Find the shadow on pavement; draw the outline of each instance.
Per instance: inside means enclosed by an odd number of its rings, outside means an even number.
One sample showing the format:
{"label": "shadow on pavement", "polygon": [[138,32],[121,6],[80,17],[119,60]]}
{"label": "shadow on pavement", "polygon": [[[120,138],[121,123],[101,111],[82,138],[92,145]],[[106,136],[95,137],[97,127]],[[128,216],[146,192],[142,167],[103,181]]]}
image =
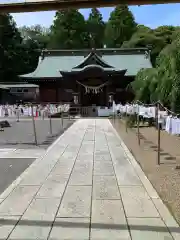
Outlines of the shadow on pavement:
{"label": "shadow on pavement", "polygon": [[[52,221],[47,221],[27,220],[19,220],[19,223],[17,220],[13,220],[4,218],[0,218],[0,225],[4,226],[9,225],[17,225],[18,223],[18,226],[34,226],[47,227],[52,225],[56,227],[75,228],[88,228],[90,227],[90,223],[77,222],[65,221],[61,221],[60,218],[57,218],[55,223]],[[169,232],[167,227],[159,226],[136,225],[135,225],[130,225],[130,229],[133,230],[147,231],[160,232]],[[106,229],[123,230],[127,230],[127,225],[123,224],[116,224],[96,223],[92,223],[91,226],[91,230],[92,228],[97,229]],[[180,228],[176,227],[172,227],[171,226],[170,231],[176,233],[180,233]]]}

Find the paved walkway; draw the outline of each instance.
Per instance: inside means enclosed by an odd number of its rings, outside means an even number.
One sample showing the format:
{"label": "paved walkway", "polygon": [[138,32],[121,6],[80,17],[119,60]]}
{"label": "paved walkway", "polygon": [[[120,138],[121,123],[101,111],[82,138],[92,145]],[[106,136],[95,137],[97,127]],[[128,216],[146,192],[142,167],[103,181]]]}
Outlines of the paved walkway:
{"label": "paved walkway", "polygon": [[110,123],[108,119],[81,119],[76,122],[51,146],[43,157],[36,160],[0,197],[0,239],[29,240],[86,240],[90,239],[95,240],[103,239],[114,240],[176,240],[180,239],[180,232],[177,224],[157,194],[137,163],[117,135]]}

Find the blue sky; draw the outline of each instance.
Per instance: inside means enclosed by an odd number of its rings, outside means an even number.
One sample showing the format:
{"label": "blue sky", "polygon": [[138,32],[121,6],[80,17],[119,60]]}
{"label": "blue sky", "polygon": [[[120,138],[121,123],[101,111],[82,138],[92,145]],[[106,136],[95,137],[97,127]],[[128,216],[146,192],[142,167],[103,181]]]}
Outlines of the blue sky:
{"label": "blue sky", "polygon": [[[130,7],[130,8],[134,15],[136,20],[138,23],[146,25],[152,28],[155,28],[161,25],[170,25],[179,26],[180,24],[180,4],[164,4],[160,5],[155,5],[143,6],[137,7],[139,6]],[[14,18],[15,19],[18,26],[28,25],[29,26],[37,24],[40,24],[44,26],[49,26],[53,23],[54,12],[40,12],[36,13],[27,13],[13,14]],[[112,8],[103,8],[101,9],[100,9],[103,15],[104,20],[108,20],[109,14],[112,10]],[[81,11],[85,17],[86,18],[88,17],[89,9],[83,9],[79,11]]]}

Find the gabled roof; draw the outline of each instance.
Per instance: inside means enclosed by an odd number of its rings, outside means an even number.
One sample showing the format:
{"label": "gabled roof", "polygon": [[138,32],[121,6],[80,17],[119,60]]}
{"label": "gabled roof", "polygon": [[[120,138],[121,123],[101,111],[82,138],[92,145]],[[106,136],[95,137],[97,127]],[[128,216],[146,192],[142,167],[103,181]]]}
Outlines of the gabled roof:
{"label": "gabled roof", "polygon": [[45,78],[45,79],[52,78],[59,78],[63,76],[59,72],[69,72],[73,69],[78,69],[87,66],[88,61],[92,60],[92,56],[96,62],[100,65],[105,68],[113,68],[120,71],[127,70],[125,76],[135,76],[141,68],[152,68],[148,49],[142,48],[137,49],[98,49],[94,52],[88,49],[82,50],[46,50],[42,52],[42,56],[40,57],[38,65],[35,72],[20,76],[21,77],[27,79],[32,78],[36,79]]}
{"label": "gabled roof", "polygon": [[86,58],[79,64],[75,67],[73,68],[84,68],[88,65],[96,65],[100,66],[104,68],[113,68],[113,66],[112,66],[107,63],[98,55],[97,54],[93,49]]}
{"label": "gabled roof", "polygon": [[99,65],[95,64],[89,64],[91,65],[87,65],[82,68],[73,68],[72,70],[68,71],[60,71],[60,74],[64,77],[69,76],[77,78],[76,77],[83,79],[88,76],[90,78],[95,76],[98,77],[105,77],[110,75],[113,76],[124,76],[127,70],[128,69],[122,70],[116,69],[111,67],[107,67],[105,68]]}

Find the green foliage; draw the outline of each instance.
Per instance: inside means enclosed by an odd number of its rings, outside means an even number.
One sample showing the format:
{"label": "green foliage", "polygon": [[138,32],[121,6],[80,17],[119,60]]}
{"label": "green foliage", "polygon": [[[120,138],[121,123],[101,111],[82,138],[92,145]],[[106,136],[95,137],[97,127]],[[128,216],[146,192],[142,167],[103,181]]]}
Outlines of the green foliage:
{"label": "green foliage", "polygon": [[173,36],[171,43],[167,45],[160,53],[156,61],[156,68],[152,69],[148,69],[142,70],[138,73],[134,82],[132,85],[137,99],[147,103],[151,102],[151,103],[159,100],[165,105],[170,108],[174,111],[180,113],[180,35],[176,32]]}
{"label": "green foliage", "polygon": [[148,47],[151,49],[151,60],[154,67],[155,65],[157,56],[158,56],[161,51],[166,45],[171,43],[172,39],[172,34],[174,33],[175,29],[174,27],[168,26],[163,26],[153,30],[147,27],[142,25],[138,25],[137,30],[132,36],[130,40],[128,42],[124,42],[122,46],[123,47],[125,48]]}
{"label": "green foliage", "polygon": [[87,21],[87,29],[89,33],[90,37],[91,37],[89,46],[91,46],[97,48],[102,48],[103,46],[104,35],[105,23],[104,24],[102,15],[97,8],[92,8],[89,17]]}
{"label": "green foliage", "polygon": [[151,89],[153,89],[156,84],[156,78],[157,76],[156,69],[152,69],[154,68],[150,69],[143,69],[140,71],[138,73],[136,77],[134,82],[132,84],[133,89],[136,94],[136,100],[139,100],[147,104],[151,102],[152,98],[152,97],[156,98],[154,97],[156,96],[151,96]]}
{"label": "green foliage", "polygon": [[105,31],[105,42],[108,48],[109,47],[121,47],[122,43],[129,40],[134,32],[136,31],[136,27],[137,25],[135,22],[134,17],[132,13],[129,9],[127,5],[119,5],[111,12],[110,17],[107,23]]}
{"label": "green foliage", "polygon": [[10,81],[17,80],[17,74],[20,70],[20,66],[17,64],[21,56],[20,57],[22,39],[20,33],[19,33],[15,23],[12,18],[11,15],[7,14],[2,14],[4,15],[0,15],[0,49],[1,53],[0,62],[0,81]]}
{"label": "green foliage", "polygon": [[40,26],[40,25],[36,25],[31,27],[24,26],[20,28],[19,27],[19,32],[20,32],[22,37],[25,42],[29,41],[29,42],[31,41],[35,43],[36,43],[38,49],[41,49],[39,50],[46,48],[49,42],[50,29],[43,27]]}
{"label": "green foliage", "polygon": [[56,12],[55,18],[52,27],[51,25],[51,30],[50,39],[48,47],[52,48],[53,49],[79,49],[89,45],[88,44],[89,40],[87,31],[86,30],[86,24],[85,20],[83,16],[78,10],[74,9],[70,9],[66,10],[60,10]]}

